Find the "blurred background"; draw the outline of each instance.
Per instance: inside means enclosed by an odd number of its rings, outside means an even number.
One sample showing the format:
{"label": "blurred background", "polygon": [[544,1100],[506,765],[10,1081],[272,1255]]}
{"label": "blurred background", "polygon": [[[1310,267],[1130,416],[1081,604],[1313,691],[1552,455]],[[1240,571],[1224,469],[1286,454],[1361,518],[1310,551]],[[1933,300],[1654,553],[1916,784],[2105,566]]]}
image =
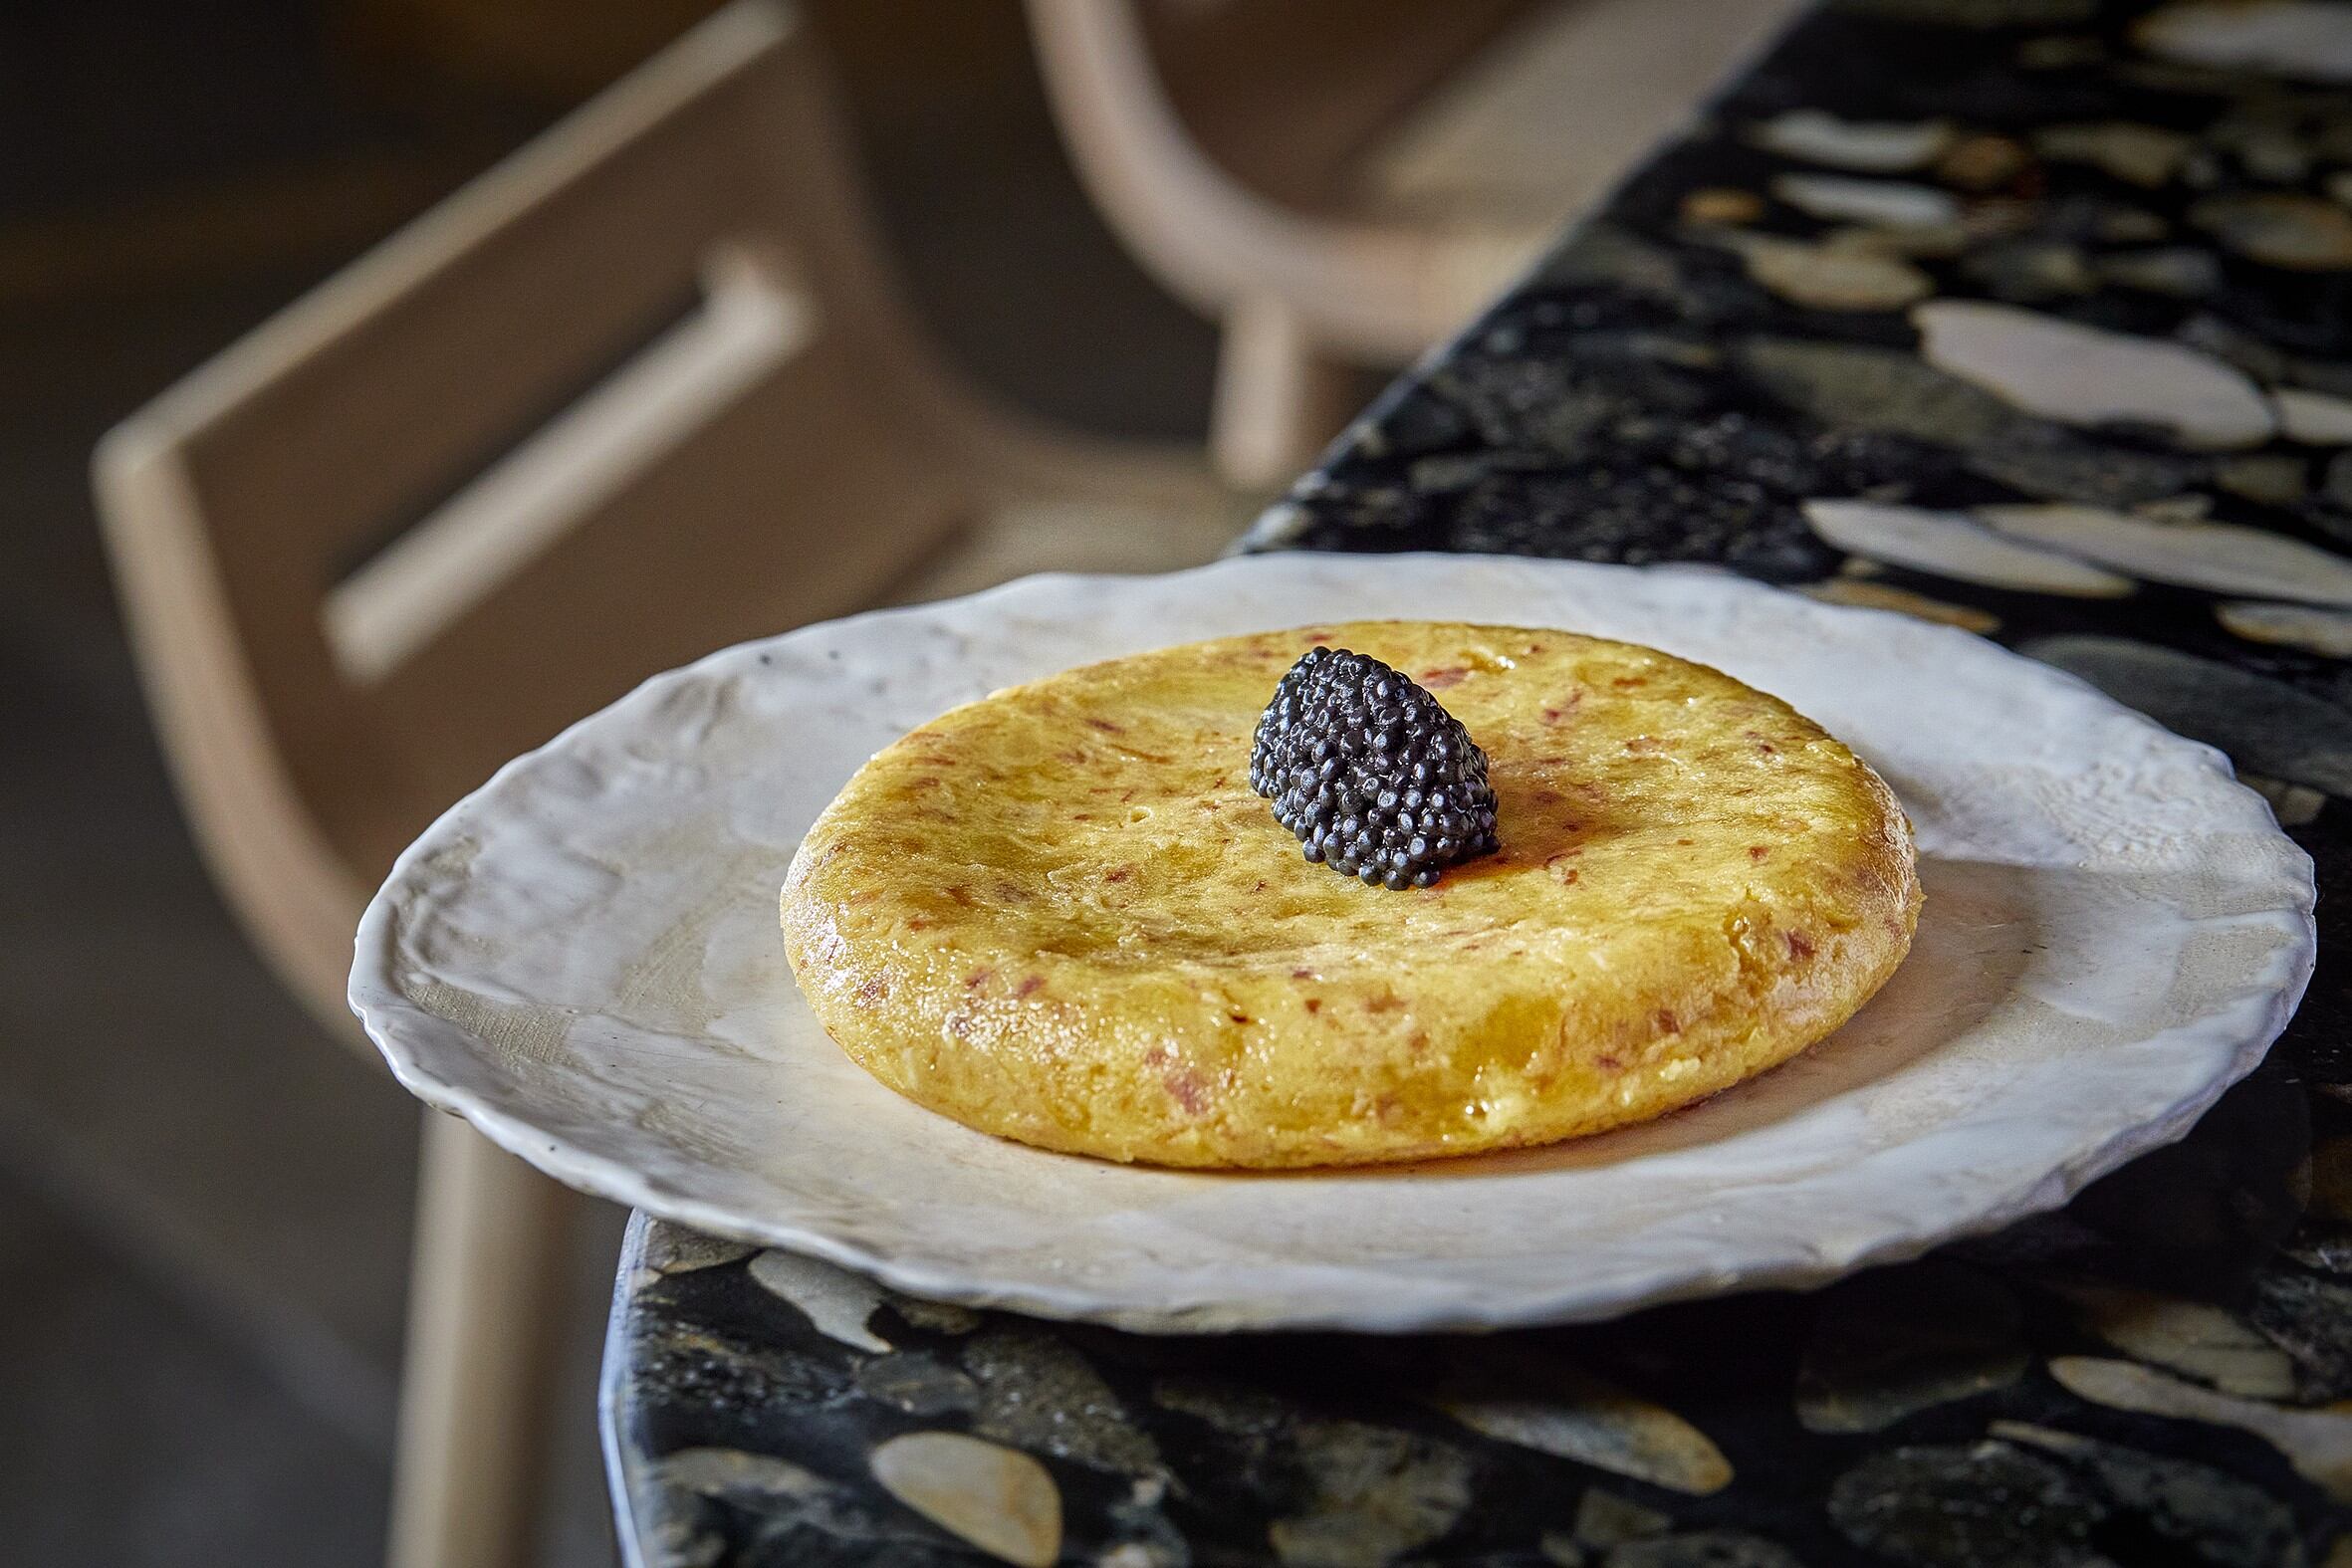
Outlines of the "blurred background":
{"label": "blurred background", "polygon": [[[929,345],[885,373],[862,348],[836,355],[804,409],[863,408],[864,435],[783,488],[755,438],[742,473],[702,492],[771,562],[737,577],[825,579],[771,612],[749,597],[616,653],[509,636],[470,580],[439,619],[368,622],[406,643],[337,641],[335,594],[453,518],[582,533],[591,560],[625,523],[641,538],[597,568],[632,610],[671,565],[606,472],[584,520],[547,511],[549,462],[595,467],[634,416],[605,408],[599,444],[539,441],[665,344],[710,369],[791,324],[792,269],[758,246],[703,256],[697,306],[622,321],[611,343],[575,350],[558,400],[473,414],[454,405],[577,325],[554,303],[507,334],[456,333],[375,388],[335,346],[385,300],[346,283],[293,334],[247,335],[714,12],[701,0],[20,0],[0,10],[0,1559],[45,1564],[364,1564],[382,1560],[401,1374],[420,1117],[336,1013],[353,913],[398,845],[495,763],[650,671],[711,646],[859,605],[962,590],[1047,565],[1156,570],[1213,557],[1392,370],[1459,325],[1793,5],[1783,0],[810,0],[782,18],[796,64],[768,86],[817,99],[754,124],[845,130],[776,152],[703,146],[798,220],[844,227],[815,189],[835,176],[873,232],[799,233],[832,328]],[[621,1215],[597,1208],[547,1317],[559,1354],[541,1559],[592,1565],[614,1559],[592,1414],[597,1343]],[[241,338],[237,358],[149,423],[137,460],[197,458],[114,491],[112,564],[89,467],[101,434]],[[1011,470],[1090,496],[960,529],[943,560],[920,511],[960,485],[1001,503]],[[532,305],[633,265],[637,234],[484,292]],[[286,577],[329,524],[365,546],[335,585]],[[583,602],[543,537],[489,574]],[[954,402],[966,444],[890,444],[933,402]],[[332,464],[338,414],[369,407],[394,433]],[[470,420],[499,439],[428,463],[419,437]],[[167,773],[159,722],[213,849],[209,873]],[[1145,532],[1117,520],[1116,474],[1161,521]],[[307,862],[327,914],[269,885]],[[466,210],[516,228],[512,182]],[[474,656],[504,650],[524,674],[507,692]],[[422,577],[483,576],[463,546]],[[419,726],[413,686],[436,671],[444,690]],[[189,559],[223,561],[229,609]],[[250,796],[290,778],[297,809]],[[380,518],[357,505],[382,465]],[[582,691],[555,688],[609,653]]]}
{"label": "blurred background", "polygon": [[[197,859],[143,708],[90,499],[89,455],[108,426],[713,9],[694,0],[21,0],[0,10],[0,1558],[42,1564],[362,1564],[381,1560],[418,1122],[413,1101],[289,998],[240,933]],[[1093,215],[1059,149],[1015,0],[836,1],[808,7],[845,95],[865,183],[924,324],[973,376],[1012,400],[1093,430],[1198,443],[1206,417],[1217,334],[1140,274]],[[618,1218],[583,1246],[546,1561],[594,1564],[612,1555],[591,1412],[595,1342]]]}

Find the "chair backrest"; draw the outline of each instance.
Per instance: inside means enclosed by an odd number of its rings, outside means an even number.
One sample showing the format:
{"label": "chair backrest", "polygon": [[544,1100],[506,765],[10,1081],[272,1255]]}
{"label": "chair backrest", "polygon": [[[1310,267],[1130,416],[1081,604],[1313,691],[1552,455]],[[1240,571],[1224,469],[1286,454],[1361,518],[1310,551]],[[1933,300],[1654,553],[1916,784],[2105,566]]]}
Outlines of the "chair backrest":
{"label": "chair backrest", "polygon": [[1204,153],[1245,185],[1289,207],[1326,213],[1347,203],[1344,170],[1525,16],[1555,0],[1112,0],[1113,24],[1136,31],[1146,45],[1169,105]]}
{"label": "chair backrest", "polygon": [[1327,349],[1376,362],[1403,362],[1463,323],[1521,268],[1544,230],[1520,224],[1392,222],[1319,204],[1338,187],[1342,161],[1432,88],[1439,78],[1525,6],[1525,0],[1464,0],[1442,6],[1381,0],[1369,9],[1396,15],[1386,31],[1349,4],[1240,0],[1178,5],[1172,0],[1029,0],[1029,15],[1049,98],[1081,180],[1135,257],[1173,292],[1213,317],[1251,300],[1276,300]]}
{"label": "chair backrest", "polygon": [[1458,328],[1527,265],[1540,245],[1690,112],[1707,88],[1796,9],[1798,0],[1027,0],[1043,76],[1066,145],[1094,200],[1140,262],[1199,310],[1221,315],[1260,299],[1278,305],[1326,352],[1378,362],[1403,362]]}
{"label": "chair backrest", "polygon": [[503,761],[655,671],[728,642],[863,605],[984,500],[958,395],[900,320],[854,193],[823,71],[789,12],[743,0],[204,367],[107,436],[95,478],[142,668],[182,792],[217,874],[297,987],[334,1008],[359,895],[429,816]]}

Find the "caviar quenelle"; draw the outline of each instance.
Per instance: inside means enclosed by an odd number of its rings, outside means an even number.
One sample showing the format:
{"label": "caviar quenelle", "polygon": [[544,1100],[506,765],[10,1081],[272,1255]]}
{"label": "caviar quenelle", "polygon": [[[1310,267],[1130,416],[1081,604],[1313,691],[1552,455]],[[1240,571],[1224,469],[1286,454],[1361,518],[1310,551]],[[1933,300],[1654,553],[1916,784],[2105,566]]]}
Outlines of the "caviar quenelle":
{"label": "caviar quenelle", "polygon": [[1301,841],[1305,858],[1391,890],[1431,886],[1446,867],[1496,851],[1496,803],[1485,754],[1431,693],[1389,665],[1367,655],[1317,646],[1302,656],[1282,679],[1255,732],[1250,773],[1251,787],[1272,801],[1275,816]]}

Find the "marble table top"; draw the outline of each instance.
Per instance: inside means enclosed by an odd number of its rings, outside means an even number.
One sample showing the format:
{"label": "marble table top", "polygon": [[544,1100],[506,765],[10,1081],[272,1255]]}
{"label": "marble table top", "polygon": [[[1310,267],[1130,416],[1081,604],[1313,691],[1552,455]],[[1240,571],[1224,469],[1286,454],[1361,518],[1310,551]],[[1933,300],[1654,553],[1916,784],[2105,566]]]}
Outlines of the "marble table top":
{"label": "marble table top", "polygon": [[[1955,623],[2056,664],[2231,756],[2316,860],[2323,912],[2352,889],[2352,7],[2278,0],[2154,6],[2082,0],[1841,0],[1804,21],[1448,351],[1397,384],[1244,541],[1245,550],[1451,550],[1626,561],[1708,561],[1821,596]],[[2324,912],[2318,976],[2289,1033],[2187,1139],[2098,1183],[2061,1212],[1804,1296],[1764,1293],[1669,1307],[1606,1325],[1476,1338],[1139,1337],[910,1300],[827,1266],[636,1218],[616,1290],[603,1403],[615,1497],[633,1558],[644,1565],[1081,1563],[1130,1568],[1259,1563],[1787,1567],[1791,1565],[2352,1565],[2352,952]]]}

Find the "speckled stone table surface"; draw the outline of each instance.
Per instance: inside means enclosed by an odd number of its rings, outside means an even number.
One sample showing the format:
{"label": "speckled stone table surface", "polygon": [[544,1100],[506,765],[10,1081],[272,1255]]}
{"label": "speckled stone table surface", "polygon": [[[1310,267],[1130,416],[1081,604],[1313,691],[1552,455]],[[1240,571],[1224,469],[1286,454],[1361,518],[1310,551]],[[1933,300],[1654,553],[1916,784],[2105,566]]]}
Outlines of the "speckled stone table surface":
{"label": "speckled stone table surface", "polygon": [[[2317,862],[2323,908],[2352,886],[2352,7],[2340,4],[2100,5],[2097,0],[1846,0],[1810,17],[1446,353],[1396,386],[1246,540],[1245,549],[1440,550],[1719,564],[1828,598],[1953,622],[2051,661],[2232,756]],[[1471,1338],[1144,1338],[908,1300],[829,1267],[636,1220],[616,1290],[604,1419],[623,1532],[644,1565],[886,1563],[1694,1565],[2352,1565],[2352,952],[2323,915],[2319,974],[2288,1035],[2189,1138],[2095,1185],[2063,1211],[1808,1296],[1754,1294],[1657,1310],[1604,1326]]]}

